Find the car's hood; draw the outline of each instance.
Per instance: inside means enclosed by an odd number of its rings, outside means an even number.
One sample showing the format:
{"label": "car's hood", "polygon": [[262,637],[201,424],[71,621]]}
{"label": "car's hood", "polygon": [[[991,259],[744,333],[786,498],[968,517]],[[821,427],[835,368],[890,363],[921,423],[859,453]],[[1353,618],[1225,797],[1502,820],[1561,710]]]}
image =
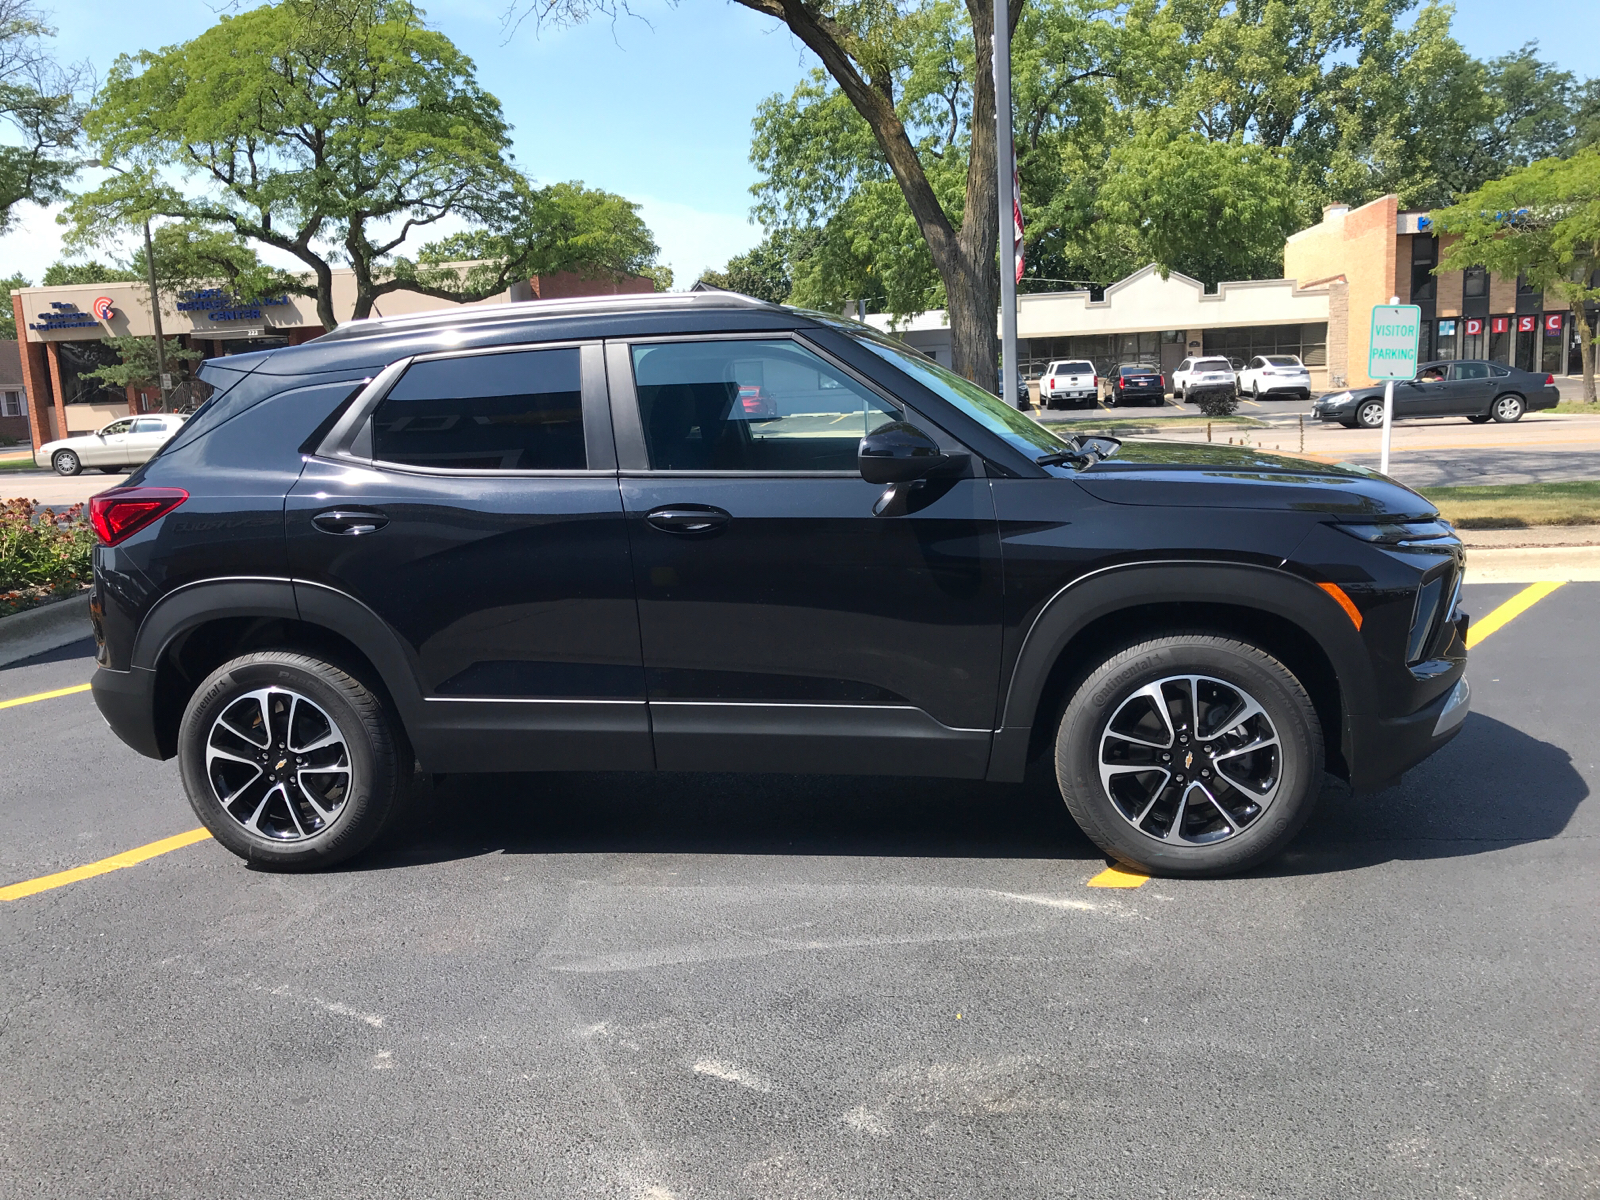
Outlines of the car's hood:
{"label": "car's hood", "polygon": [[1270,509],[1318,512],[1354,517],[1433,516],[1438,510],[1422,496],[1369,469],[1265,452],[1250,447],[1156,441],[1125,441],[1114,456],[1076,474],[1076,482],[1096,498],[1111,503],[1176,507]]}

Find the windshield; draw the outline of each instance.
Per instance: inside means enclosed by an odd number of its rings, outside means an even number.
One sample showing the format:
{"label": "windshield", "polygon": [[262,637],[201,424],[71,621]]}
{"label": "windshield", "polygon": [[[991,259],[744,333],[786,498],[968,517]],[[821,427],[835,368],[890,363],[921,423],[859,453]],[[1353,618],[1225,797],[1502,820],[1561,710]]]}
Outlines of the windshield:
{"label": "windshield", "polygon": [[908,349],[856,334],[859,343],[907,374],[998,436],[1031,460],[1041,455],[1070,449],[1069,444],[990,392]]}

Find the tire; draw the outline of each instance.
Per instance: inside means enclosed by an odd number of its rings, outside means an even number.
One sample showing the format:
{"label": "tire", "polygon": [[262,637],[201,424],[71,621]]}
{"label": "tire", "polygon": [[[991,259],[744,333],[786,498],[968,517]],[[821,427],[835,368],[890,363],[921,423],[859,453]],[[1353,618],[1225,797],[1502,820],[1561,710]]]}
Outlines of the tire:
{"label": "tire", "polygon": [[203,681],[188,703],[179,729],[178,754],[183,783],[194,812],[222,845],[251,863],[277,870],[302,870],[329,867],[364,850],[382,831],[397,803],[410,760],[383,705],[360,680],[332,665],[295,652],[268,651],[245,655],[222,665]]}
{"label": "tire", "polygon": [[55,452],[52,456],[52,466],[58,475],[65,476],[76,476],[82,472],[82,463],[77,454],[70,450],[63,449]]}
{"label": "tire", "polygon": [[1356,415],[1356,422],[1363,428],[1370,429],[1381,428],[1383,423],[1384,403],[1379,400],[1369,400],[1358,407]]}
{"label": "tire", "polygon": [[126,468],[111,466],[97,468],[104,474],[118,474],[123,472]]}
{"label": "tire", "polygon": [[1507,394],[1496,398],[1491,407],[1490,415],[1496,423],[1513,423],[1520,420],[1526,409],[1526,404],[1522,397],[1514,394]]}
{"label": "tire", "polygon": [[[1281,852],[1310,817],[1323,782],[1324,750],[1321,726],[1305,689],[1285,666],[1260,648],[1236,639],[1196,631],[1156,637],[1115,652],[1088,673],[1067,704],[1058,728],[1055,750],[1056,776],[1067,808],[1088,837],[1115,860],[1147,872],[1172,876],[1213,876],[1248,870]],[[1270,736],[1276,740],[1252,752],[1237,749]],[[1157,693],[1164,699],[1165,724],[1154,704]],[[1231,747],[1212,760],[1209,753],[1218,745]],[[1188,714],[1199,708],[1198,725]]]}
{"label": "tire", "polygon": [[1468,416],[1467,419],[1470,423],[1481,424],[1489,422],[1491,418],[1489,414],[1477,414]]}
{"label": "tire", "polygon": [[1173,400],[1182,404],[1184,398],[1182,389],[1175,386],[1173,390]]}
{"label": "tire", "polygon": [[1259,383],[1252,382],[1252,400],[1258,402],[1260,401]]}

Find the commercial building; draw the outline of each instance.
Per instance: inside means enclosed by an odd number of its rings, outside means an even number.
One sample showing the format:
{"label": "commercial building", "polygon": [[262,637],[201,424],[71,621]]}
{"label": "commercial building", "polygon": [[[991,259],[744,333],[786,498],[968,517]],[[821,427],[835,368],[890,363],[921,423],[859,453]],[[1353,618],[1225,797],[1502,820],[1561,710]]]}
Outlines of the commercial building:
{"label": "commercial building", "polygon": [[[36,447],[61,436],[94,430],[119,417],[152,409],[159,401],[158,389],[108,389],[86,373],[118,361],[109,337],[155,336],[148,285],[136,282],[27,288],[10,293],[19,337],[20,376],[14,385],[6,381],[3,350],[0,346],[0,436],[12,425]],[[161,325],[168,340],[202,353],[206,358],[303,343],[324,333],[313,299],[288,294],[245,303],[217,288],[162,296]],[[568,272],[522,282],[480,303],[502,303],[510,300],[653,291],[653,281],[642,277],[593,278]],[[380,297],[373,315],[392,316],[455,307],[454,303],[403,290]],[[354,309],[355,284],[349,269],[333,272],[333,307],[336,318],[347,321]],[[180,384],[175,395],[179,406],[201,400],[193,385]]]}

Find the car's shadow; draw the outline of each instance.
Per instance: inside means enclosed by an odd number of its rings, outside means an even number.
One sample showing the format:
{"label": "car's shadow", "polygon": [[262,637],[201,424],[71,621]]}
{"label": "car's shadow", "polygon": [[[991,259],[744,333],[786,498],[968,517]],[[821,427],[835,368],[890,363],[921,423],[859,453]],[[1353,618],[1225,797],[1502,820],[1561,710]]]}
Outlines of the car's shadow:
{"label": "car's shadow", "polygon": [[[403,818],[352,869],[379,869],[500,852],[545,854],[630,853],[1036,858],[1094,861],[1102,857],[1064,810],[1048,763],[1040,763],[1022,785],[1002,785],[938,779],[826,776],[597,773],[454,776],[414,795]],[[1317,811],[1285,856],[1260,869],[1269,874],[1335,871],[1396,859],[1440,858],[1479,853],[1559,835],[1589,790],[1565,751],[1493,719],[1474,715],[1454,742],[1382,794],[1358,796],[1330,777]]]}

